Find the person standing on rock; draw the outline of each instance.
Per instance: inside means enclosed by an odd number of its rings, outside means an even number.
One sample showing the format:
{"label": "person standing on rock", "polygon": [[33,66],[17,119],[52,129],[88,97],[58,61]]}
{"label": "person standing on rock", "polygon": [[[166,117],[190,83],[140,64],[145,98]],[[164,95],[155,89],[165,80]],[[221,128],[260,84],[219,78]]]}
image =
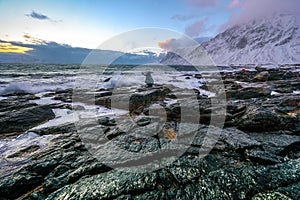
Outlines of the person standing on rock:
{"label": "person standing on rock", "polygon": [[145,82],[147,86],[148,87],[152,87],[154,83],[154,81],[151,75],[152,72],[147,72],[142,74],[146,76]]}

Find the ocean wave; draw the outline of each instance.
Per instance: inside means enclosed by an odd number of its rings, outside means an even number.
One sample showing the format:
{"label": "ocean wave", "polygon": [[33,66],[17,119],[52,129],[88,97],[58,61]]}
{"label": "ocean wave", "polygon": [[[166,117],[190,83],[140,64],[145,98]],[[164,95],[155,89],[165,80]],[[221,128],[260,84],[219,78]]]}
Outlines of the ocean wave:
{"label": "ocean wave", "polygon": [[135,74],[133,75],[126,75],[122,74],[119,72],[116,73],[115,72],[111,79],[107,82],[101,85],[101,87],[108,88],[115,88],[122,87],[133,86],[142,85],[144,81],[144,76],[139,76]]}
{"label": "ocean wave", "polygon": [[10,83],[1,91],[0,92],[1,95],[18,94],[29,94],[33,93],[33,89],[31,85],[25,82],[13,82],[11,83]]}
{"label": "ocean wave", "polygon": [[0,91],[0,95],[4,95],[21,94],[35,94],[43,92],[46,92],[55,91],[67,89],[67,86],[55,85],[42,84],[34,85],[28,82],[24,82],[20,81],[21,82],[12,82],[10,83]]}

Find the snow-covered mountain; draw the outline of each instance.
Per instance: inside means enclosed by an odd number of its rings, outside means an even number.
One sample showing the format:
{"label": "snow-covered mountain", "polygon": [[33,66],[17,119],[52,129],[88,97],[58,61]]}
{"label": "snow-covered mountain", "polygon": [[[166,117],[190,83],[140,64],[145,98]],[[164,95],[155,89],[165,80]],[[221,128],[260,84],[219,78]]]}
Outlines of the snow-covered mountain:
{"label": "snow-covered mountain", "polygon": [[196,37],[198,38],[193,38],[194,40],[200,44],[201,44],[211,39],[211,37]]}
{"label": "snow-covered mountain", "polygon": [[[201,50],[203,47],[213,62],[220,65],[265,64],[269,63],[278,64],[289,64],[300,63],[300,36],[298,30],[298,25],[297,20],[294,16],[290,15],[276,14],[269,18],[258,19],[245,24],[235,26],[219,34],[215,37],[199,46],[191,47],[183,49],[179,49],[174,52],[184,52],[188,60],[201,64],[203,59],[207,59],[207,56]],[[188,64],[185,60],[181,59],[176,53],[169,52],[162,61],[162,63],[172,65],[184,65]]]}
{"label": "snow-covered mountain", "polygon": [[155,64],[156,62],[161,60],[166,56],[167,52],[166,50],[159,48],[154,48],[150,47],[148,48],[141,48],[135,49],[131,51],[127,52],[127,53],[136,55],[141,56],[147,57],[150,61],[152,59]]}
{"label": "snow-covered mountain", "polygon": [[148,47],[150,48],[141,48],[135,49],[129,52],[126,53],[130,53],[139,55],[143,55],[157,57],[165,56],[167,52],[165,52],[167,51],[160,48],[154,48]]}

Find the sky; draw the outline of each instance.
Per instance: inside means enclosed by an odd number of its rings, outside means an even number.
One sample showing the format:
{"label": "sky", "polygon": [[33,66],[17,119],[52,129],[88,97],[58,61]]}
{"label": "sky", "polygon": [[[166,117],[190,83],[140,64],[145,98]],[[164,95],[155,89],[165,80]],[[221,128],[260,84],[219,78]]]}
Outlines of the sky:
{"label": "sky", "polygon": [[[93,0],[78,0],[74,1],[68,0],[57,1],[45,0],[0,0],[0,16],[2,20],[0,22],[0,39],[7,41],[26,41],[25,35],[45,40],[68,44],[77,47],[95,48],[97,45],[115,35],[138,28],[148,27],[167,28],[182,33],[186,33],[191,37],[212,36],[216,34],[216,27],[226,22],[229,17],[229,11],[221,12],[219,6],[217,7],[209,2],[214,0],[205,0],[200,5],[197,1],[187,0]],[[205,31],[201,30],[197,30],[196,26],[204,20],[207,27],[212,27]],[[229,5],[232,0],[224,0],[224,6]],[[206,16],[212,16],[210,19]]]}
{"label": "sky", "polygon": [[[228,28],[236,24],[245,22],[257,16],[263,16],[274,12],[287,10],[290,12],[299,13],[296,8],[300,7],[299,0],[192,0],[75,0],[63,0],[59,1],[45,0],[0,0],[0,40],[5,41],[18,41],[26,43],[44,41],[52,41],[58,43],[70,45],[74,47],[95,48],[110,38],[121,33],[140,28],[152,27],[159,28],[164,28],[175,31],[193,38],[202,37],[212,37]],[[0,45],[0,51],[10,50],[23,53],[31,49],[19,49],[11,44],[2,42]],[[174,42],[174,38],[166,38],[160,42],[158,46],[163,47],[166,42]]]}

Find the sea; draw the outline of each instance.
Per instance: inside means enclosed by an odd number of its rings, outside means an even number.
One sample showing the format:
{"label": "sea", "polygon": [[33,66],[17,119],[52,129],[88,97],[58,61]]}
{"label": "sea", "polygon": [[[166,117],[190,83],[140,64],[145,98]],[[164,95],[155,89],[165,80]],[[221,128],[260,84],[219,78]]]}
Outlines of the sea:
{"label": "sea", "polygon": [[[92,87],[105,88],[109,88],[127,86],[139,86],[144,84],[145,77],[142,75],[146,72],[151,71],[156,84],[172,84],[177,86],[177,87],[190,89],[199,87],[203,80],[195,79],[191,75],[189,79],[185,79],[185,75],[199,74],[200,72],[193,67],[185,66],[168,67],[157,65],[146,66],[128,65],[90,65],[88,66],[72,64],[65,65],[51,64],[0,64],[0,95],[3,96],[16,93],[27,93],[34,94],[57,91],[77,87],[76,82],[81,83],[86,81],[90,82],[92,80],[97,82],[97,86]],[[205,71],[211,71],[208,67]]]}

